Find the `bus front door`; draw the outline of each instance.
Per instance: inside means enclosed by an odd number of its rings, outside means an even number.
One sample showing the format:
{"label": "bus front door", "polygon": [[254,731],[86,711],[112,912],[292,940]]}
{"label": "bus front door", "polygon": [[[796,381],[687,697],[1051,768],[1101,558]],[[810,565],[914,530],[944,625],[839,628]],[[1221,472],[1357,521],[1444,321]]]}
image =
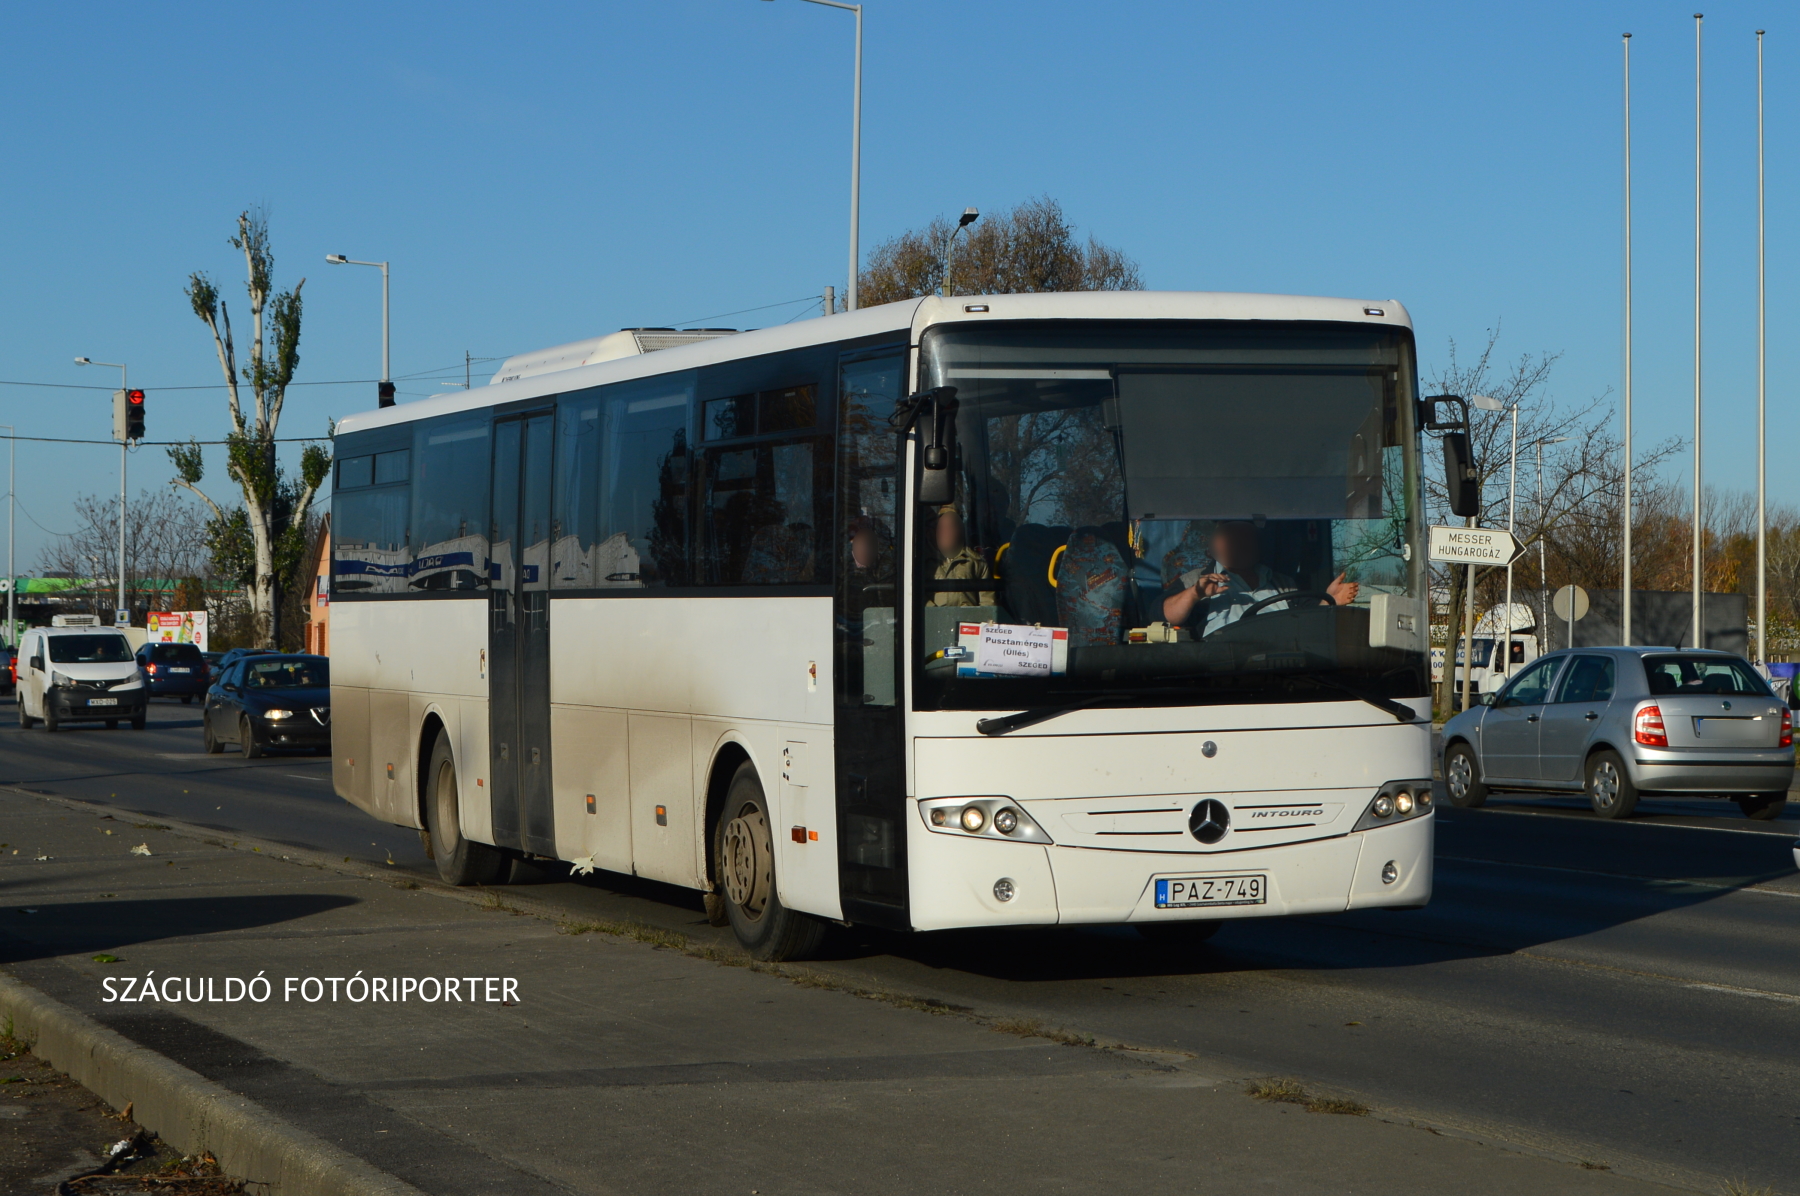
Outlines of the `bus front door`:
{"label": "bus front door", "polygon": [[490,796],[495,844],[545,856],[555,855],[555,831],[552,801],[549,680],[550,658],[549,603],[552,458],[552,416],[546,412],[496,423],[492,476],[492,557],[497,574],[491,580],[488,632],[490,747]]}

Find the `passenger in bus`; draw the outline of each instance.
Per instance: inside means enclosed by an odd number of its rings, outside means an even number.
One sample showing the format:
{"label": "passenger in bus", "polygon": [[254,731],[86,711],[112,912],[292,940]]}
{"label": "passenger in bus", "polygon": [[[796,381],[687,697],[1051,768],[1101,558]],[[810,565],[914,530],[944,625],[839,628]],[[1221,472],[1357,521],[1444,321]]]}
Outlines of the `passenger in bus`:
{"label": "passenger in bus", "polygon": [[[1215,524],[1211,544],[1214,570],[1194,569],[1182,574],[1177,581],[1182,588],[1163,600],[1163,619],[1171,625],[1191,627],[1201,637],[1239,620],[1247,607],[1257,602],[1299,588],[1291,578],[1276,573],[1261,561],[1258,530],[1251,522],[1234,520]],[[1353,602],[1360,588],[1342,573],[1325,588],[1331,602],[1341,606]],[[1270,606],[1280,610],[1283,604],[1273,602]]]}
{"label": "passenger in bus", "polygon": [[[935,526],[936,546],[941,559],[934,573],[935,581],[980,581],[992,578],[992,571],[987,561],[966,544],[963,520],[955,503],[940,507]],[[937,592],[931,596],[929,604],[936,606],[996,606],[996,591],[967,591]]]}
{"label": "passenger in bus", "polygon": [[891,581],[892,571],[891,543],[876,520],[866,516],[859,516],[850,522],[850,548],[852,568],[871,583]]}

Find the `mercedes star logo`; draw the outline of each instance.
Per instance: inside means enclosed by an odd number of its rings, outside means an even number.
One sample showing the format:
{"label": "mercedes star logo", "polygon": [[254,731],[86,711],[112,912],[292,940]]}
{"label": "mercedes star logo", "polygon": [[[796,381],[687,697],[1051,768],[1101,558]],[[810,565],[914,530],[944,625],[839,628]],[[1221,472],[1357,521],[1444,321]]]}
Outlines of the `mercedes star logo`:
{"label": "mercedes star logo", "polygon": [[1188,824],[1191,834],[1201,843],[1210,845],[1218,842],[1227,832],[1230,822],[1230,809],[1218,799],[1205,799],[1196,804],[1191,811]]}

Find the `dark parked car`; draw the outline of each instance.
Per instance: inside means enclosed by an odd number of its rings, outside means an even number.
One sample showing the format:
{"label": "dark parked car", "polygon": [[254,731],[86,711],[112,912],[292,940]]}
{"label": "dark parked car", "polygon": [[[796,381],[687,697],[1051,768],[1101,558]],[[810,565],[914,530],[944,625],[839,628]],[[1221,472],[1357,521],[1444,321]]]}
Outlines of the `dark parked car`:
{"label": "dark parked car", "polygon": [[309,748],[322,753],[330,751],[330,690],[328,658],[316,655],[265,653],[245,656],[227,664],[207,693],[202,719],[204,747],[209,754],[221,754],[226,744],[237,743],[247,758],[257,758],[274,748]]}
{"label": "dark parked car", "polygon": [[211,683],[211,671],[198,647],[191,643],[159,643],[141,645],[135,653],[138,664],[148,677],[151,696],[179,696],[184,704],[191,704],[195,696],[203,696]]}
{"label": "dark parked car", "polygon": [[17,674],[17,648],[10,646],[0,646],[0,684],[9,692],[16,692]]}

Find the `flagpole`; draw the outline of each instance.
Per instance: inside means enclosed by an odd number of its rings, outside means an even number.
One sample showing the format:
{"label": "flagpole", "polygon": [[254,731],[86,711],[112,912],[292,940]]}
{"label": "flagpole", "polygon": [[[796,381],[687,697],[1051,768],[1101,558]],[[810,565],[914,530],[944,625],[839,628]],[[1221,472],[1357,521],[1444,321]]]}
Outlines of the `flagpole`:
{"label": "flagpole", "polygon": [[1705,648],[1702,632],[1703,555],[1702,392],[1702,146],[1702,34],[1703,14],[1695,13],[1695,216],[1694,245],[1694,423],[1693,446],[1692,561],[1692,611],[1690,648]]}
{"label": "flagpole", "polygon": [[1623,471],[1621,621],[1622,644],[1632,645],[1632,547],[1633,385],[1632,362],[1633,358],[1632,217],[1631,155],[1630,32],[1623,35],[1624,72],[1623,77],[1623,215],[1624,241],[1623,418]]}

